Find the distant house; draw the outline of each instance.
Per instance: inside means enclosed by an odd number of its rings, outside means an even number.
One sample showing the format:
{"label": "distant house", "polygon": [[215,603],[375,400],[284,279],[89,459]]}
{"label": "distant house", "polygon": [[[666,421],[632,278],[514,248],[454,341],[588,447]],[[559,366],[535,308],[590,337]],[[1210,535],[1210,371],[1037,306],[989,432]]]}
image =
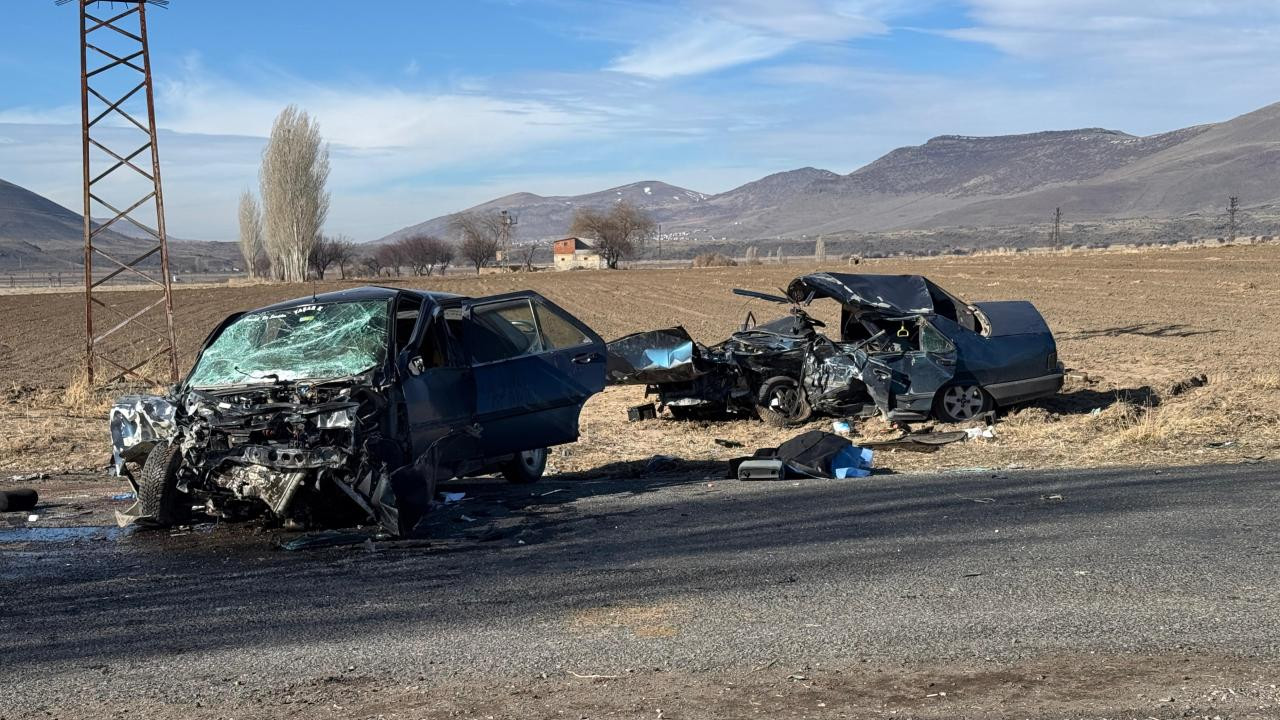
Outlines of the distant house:
{"label": "distant house", "polygon": [[600,269],[606,267],[606,263],[590,241],[576,237],[570,237],[553,242],[553,249],[554,266],[556,270],[587,269]]}

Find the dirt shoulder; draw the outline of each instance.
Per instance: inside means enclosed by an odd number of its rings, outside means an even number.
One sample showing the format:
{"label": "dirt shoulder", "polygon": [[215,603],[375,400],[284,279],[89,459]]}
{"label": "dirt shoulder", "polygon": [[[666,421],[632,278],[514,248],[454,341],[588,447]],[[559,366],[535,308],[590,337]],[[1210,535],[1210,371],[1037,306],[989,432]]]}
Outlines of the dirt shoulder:
{"label": "dirt shoulder", "polygon": [[731,671],[692,672],[637,668],[611,674],[555,669],[530,677],[466,677],[444,682],[409,679],[393,683],[361,673],[358,669],[272,689],[253,681],[215,689],[195,703],[159,698],[143,699],[134,707],[65,698],[52,702],[32,697],[31,709],[69,720],[141,716],[157,720],[234,717],[239,719],[420,718],[553,719],[566,718],[640,718],[683,719],[901,717],[928,719],[991,718],[1274,718],[1280,709],[1276,669],[1273,663],[1215,656],[1089,656],[1053,656],[1014,664],[978,662],[963,664],[831,664],[819,667],[770,665]]}

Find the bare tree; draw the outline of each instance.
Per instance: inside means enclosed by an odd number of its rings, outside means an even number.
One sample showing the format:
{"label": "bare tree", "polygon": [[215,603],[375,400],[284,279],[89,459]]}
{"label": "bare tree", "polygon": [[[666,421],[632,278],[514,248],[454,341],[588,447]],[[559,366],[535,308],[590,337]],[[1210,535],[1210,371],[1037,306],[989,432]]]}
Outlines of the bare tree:
{"label": "bare tree", "polygon": [[259,276],[259,267],[260,257],[263,253],[263,237],[261,209],[256,199],[250,191],[246,190],[241,195],[239,206],[239,246],[246,265],[246,272],[249,278],[255,278]]}
{"label": "bare tree", "polygon": [[358,261],[360,265],[371,277],[377,277],[381,275],[385,266],[379,258],[377,253],[371,255],[365,256]]}
{"label": "bare tree", "polygon": [[591,237],[595,242],[595,247],[610,269],[616,268],[620,260],[631,257],[643,249],[644,242],[657,226],[647,212],[627,202],[618,202],[605,212],[589,208],[581,208],[576,211],[570,229],[570,234]]}
{"label": "bare tree", "polygon": [[459,248],[462,257],[475,267],[478,275],[482,267],[494,260],[508,231],[504,216],[498,212],[462,212],[450,217],[450,227],[461,236],[461,242]]}
{"label": "bare tree", "polygon": [[524,271],[533,271],[533,261],[539,247],[538,243],[530,242],[516,244],[512,248],[512,253],[513,259],[517,260]]}
{"label": "bare tree", "polygon": [[449,267],[455,259],[456,253],[454,246],[447,242],[441,241],[436,249],[435,265],[443,277]]}
{"label": "bare tree", "polygon": [[330,241],[332,245],[331,252],[334,257],[334,261],[339,267],[341,279],[346,279],[346,274],[347,266],[355,263],[357,255],[356,244],[348,237],[344,235],[340,235]]}
{"label": "bare tree", "polygon": [[266,147],[263,152],[260,179],[262,201],[264,208],[265,247],[277,276],[288,282],[300,282],[305,280],[312,249],[318,240],[329,209],[329,195],[326,188],[329,171],[329,151],[320,134],[318,124],[305,112],[290,104],[281,112],[274,124]]}
{"label": "bare tree", "polygon": [[308,267],[313,277],[323,281],[326,270],[336,262],[332,252],[332,240],[322,236],[312,246],[308,259]]}
{"label": "bare tree", "polygon": [[309,260],[309,266],[311,270],[318,279],[323,280],[328,269],[335,265],[339,266],[342,278],[345,279],[345,266],[355,257],[354,244],[342,236],[334,238],[321,237],[313,247]]}
{"label": "bare tree", "polygon": [[406,261],[417,275],[432,275],[435,269],[439,266],[442,275],[454,256],[454,250],[450,245],[440,238],[432,235],[412,235],[402,239],[399,243],[405,257]]}
{"label": "bare tree", "polygon": [[404,253],[403,247],[397,242],[392,242],[381,246],[375,251],[374,256],[379,262],[382,267],[393,271],[396,276],[401,275],[401,269],[407,262]]}

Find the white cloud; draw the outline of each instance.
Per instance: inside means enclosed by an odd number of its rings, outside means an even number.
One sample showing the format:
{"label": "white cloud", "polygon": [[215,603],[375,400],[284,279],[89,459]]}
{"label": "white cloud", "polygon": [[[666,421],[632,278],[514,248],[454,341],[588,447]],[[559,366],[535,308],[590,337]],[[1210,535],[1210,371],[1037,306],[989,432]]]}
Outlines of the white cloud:
{"label": "white cloud", "polygon": [[697,11],[690,8],[676,9],[680,16],[667,19],[668,30],[638,45],[614,61],[608,69],[655,79],[701,74],[778,56],[802,43],[826,43],[885,32],[887,28],[875,14],[886,10],[880,3],[820,0],[792,0],[784,4],[765,0],[721,0],[697,5]]}
{"label": "white cloud", "polygon": [[792,47],[795,41],[786,38],[765,35],[739,25],[718,20],[700,20],[687,28],[640,47],[616,60],[609,69],[655,79],[704,73],[774,56]]}

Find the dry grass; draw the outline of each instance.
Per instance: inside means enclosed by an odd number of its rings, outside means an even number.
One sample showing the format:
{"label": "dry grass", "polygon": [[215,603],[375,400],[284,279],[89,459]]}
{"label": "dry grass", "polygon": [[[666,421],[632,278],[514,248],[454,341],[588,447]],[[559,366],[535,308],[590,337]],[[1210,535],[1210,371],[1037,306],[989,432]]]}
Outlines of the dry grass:
{"label": "dry grass", "polygon": [[[857,271],[925,274],[969,300],[1032,298],[1055,330],[1063,362],[1079,371],[1058,398],[1007,412],[996,427],[997,438],[951,445],[934,454],[881,452],[876,465],[900,471],[1031,466],[1057,467],[1224,461],[1280,456],[1280,372],[1275,371],[1274,348],[1280,341],[1280,328],[1264,320],[1280,311],[1280,296],[1269,291],[1280,268],[1280,246],[1262,245],[1179,250],[1038,253],[865,261]],[[105,414],[112,393],[90,393],[80,380],[63,374],[78,352],[81,297],[66,295],[0,296],[0,354],[9,431],[0,437],[0,469],[31,470],[102,465],[108,453]],[[700,341],[715,342],[734,330],[748,309],[765,318],[778,309],[730,295],[730,288],[777,289],[794,276],[819,268],[798,261],[790,267],[776,265],[674,270],[596,271],[405,279],[403,284],[479,296],[527,287],[542,292],[610,338],[638,330],[682,324]],[[611,388],[589,402],[582,418],[582,442],[553,453],[553,469],[626,475],[641,472],[652,455],[666,454],[697,462],[718,462],[789,438],[795,431],[773,430],[756,421],[703,423],[662,420],[627,423],[625,408],[644,401],[641,388]],[[178,340],[187,363],[209,328],[227,313],[309,293],[312,287],[253,284],[245,287],[178,291]],[[882,422],[870,420],[856,428],[865,438],[886,438],[893,434]],[[1204,372],[1209,384],[1176,394],[1169,391],[1176,382]],[[834,319],[835,309],[813,305],[819,319]],[[744,449],[723,448],[714,438],[740,441]],[[689,467],[716,480],[718,467]],[[321,291],[353,285],[334,282],[323,285]],[[811,428],[828,428],[830,419],[813,421]]]}

